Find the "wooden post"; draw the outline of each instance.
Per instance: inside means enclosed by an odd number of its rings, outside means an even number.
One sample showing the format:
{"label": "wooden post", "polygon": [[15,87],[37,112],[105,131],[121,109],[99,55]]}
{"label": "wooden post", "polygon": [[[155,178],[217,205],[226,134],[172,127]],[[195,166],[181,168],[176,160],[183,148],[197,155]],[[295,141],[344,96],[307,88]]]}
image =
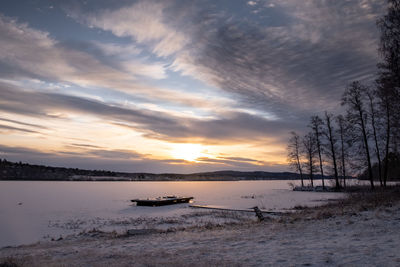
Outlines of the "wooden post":
{"label": "wooden post", "polygon": [[264,217],[261,211],[258,207],[259,206],[257,206],[253,207],[253,208],[256,214],[256,216],[259,220],[260,221],[264,221],[265,218]]}

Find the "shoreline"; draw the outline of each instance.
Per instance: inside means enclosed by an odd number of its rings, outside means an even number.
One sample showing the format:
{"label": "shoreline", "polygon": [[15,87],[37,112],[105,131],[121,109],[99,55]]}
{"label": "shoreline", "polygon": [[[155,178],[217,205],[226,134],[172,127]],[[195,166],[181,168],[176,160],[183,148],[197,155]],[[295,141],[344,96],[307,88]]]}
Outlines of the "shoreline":
{"label": "shoreline", "polygon": [[208,265],[231,266],[250,266],[265,265],[286,266],[331,265],[374,266],[378,265],[395,266],[400,265],[400,256],[397,251],[400,241],[395,237],[400,235],[400,187],[393,187],[386,190],[365,191],[351,194],[347,198],[318,207],[308,208],[300,207],[298,212],[276,217],[268,217],[264,222],[250,221],[243,223],[221,224],[154,232],[150,231],[142,234],[120,235],[110,232],[93,231],[76,236],[70,236],[58,241],[51,241],[15,247],[0,248],[0,263],[8,261],[13,262],[18,266],[75,266],[79,265],[104,266],[110,265],[129,266],[163,265],[172,266],[201,266]]}
{"label": "shoreline", "polygon": [[[99,178],[77,179],[14,179],[10,178],[10,179],[6,178],[0,179],[0,181],[47,181],[51,182],[55,181],[66,182],[121,182],[197,182],[220,181],[222,182],[227,181],[275,181],[279,180],[286,181],[301,181],[297,178],[263,178],[258,179],[236,178],[229,178],[223,179],[219,178],[211,179],[204,179],[200,178],[196,179],[195,178],[175,179],[164,178],[156,179],[132,179],[128,178],[108,179],[101,179],[101,176],[95,176]],[[352,180],[363,181],[355,178]],[[314,180],[319,180],[318,178]]]}

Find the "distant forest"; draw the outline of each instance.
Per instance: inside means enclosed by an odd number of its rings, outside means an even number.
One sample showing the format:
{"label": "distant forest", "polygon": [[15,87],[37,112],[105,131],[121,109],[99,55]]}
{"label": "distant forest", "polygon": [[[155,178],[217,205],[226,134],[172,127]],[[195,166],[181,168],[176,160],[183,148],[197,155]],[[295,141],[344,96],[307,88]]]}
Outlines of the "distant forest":
{"label": "distant forest", "polygon": [[142,173],[135,173],[117,172],[102,170],[86,170],[74,168],[53,167],[40,165],[33,165],[21,162],[17,163],[0,159],[0,180],[48,180],[71,181],[202,181],[225,180],[281,180],[300,179],[299,174],[288,172],[264,172],[260,171],[252,172],[226,171],[206,172],[202,173],[182,174],[166,173],[162,174]]}
{"label": "distant forest", "polygon": [[346,186],[346,176],[350,173],[369,180],[371,188],[375,188],[374,181],[379,181],[380,186],[386,187],[387,181],[400,178],[400,26],[400,0],[388,0],[388,7],[386,15],[376,21],[380,32],[379,52],[381,61],[377,66],[375,81],[370,84],[364,84],[358,81],[351,81],[344,91],[341,100],[341,104],[345,110],[344,114],[332,114],[326,111],[323,116],[315,115],[310,118],[309,132],[302,136],[295,132],[291,132],[291,136],[288,143],[288,164],[300,175],[303,187],[303,179],[309,178],[312,186],[316,173],[323,177],[327,174],[334,177],[336,190]]}

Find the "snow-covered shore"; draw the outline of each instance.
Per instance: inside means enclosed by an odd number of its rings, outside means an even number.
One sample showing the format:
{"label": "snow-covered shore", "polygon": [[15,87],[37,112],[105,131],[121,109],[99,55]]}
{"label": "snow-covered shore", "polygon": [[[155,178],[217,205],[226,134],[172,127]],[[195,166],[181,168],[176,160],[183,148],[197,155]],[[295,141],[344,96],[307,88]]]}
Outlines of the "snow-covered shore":
{"label": "snow-covered shore", "polygon": [[316,208],[277,218],[271,218],[261,223],[254,221],[219,226],[211,225],[173,231],[153,232],[129,236],[118,236],[112,233],[93,232],[69,237],[59,241],[46,242],[25,246],[4,248],[0,250],[0,263],[5,261],[14,262],[22,266],[156,266],[160,265],[175,266],[327,266],[400,266],[400,256],[398,252],[400,245],[400,202],[396,202],[371,208],[345,208],[338,205],[326,208]]}

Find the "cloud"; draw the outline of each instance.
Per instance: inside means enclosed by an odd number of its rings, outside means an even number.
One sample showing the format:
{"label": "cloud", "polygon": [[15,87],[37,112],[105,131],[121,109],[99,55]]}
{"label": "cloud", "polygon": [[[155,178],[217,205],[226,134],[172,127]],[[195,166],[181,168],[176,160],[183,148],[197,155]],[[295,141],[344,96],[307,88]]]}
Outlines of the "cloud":
{"label": "cloud", "polygon": [[202,157],[195,160],[206,163],[215,163],[237,168],[238,167],[246,167],[250,169],[252,168],[250,167],[256,168],[254,167],[265,165],[266,163],[264,162],[251,159],[242,158],[236,157],[222,157],[216,158]]}
{"label": "cloud", "polygon": [[20,125],[25,126],[37,128],[42,129],[46,129],[46,127],[41,126],[41,125],[29,123],[19,121],[5,118],[1,118],[0,116],[0,120],[2,121],[11,123]]}
{"label": "cloud", "polygon": [[336,47],[339,49],[346,47],[351,50],[366,54],[370,57],[377,59],[378,55],[376,50],[377,46],[377,29],[375,25],[376,19],[384,13],[385,7],[380,0],[375,0],[336,1],[329,0],[322,3],[316,0],[308,0],[302,5],[298,5],[297,1],[289,0],[279,1],[279,5],[292,15],[298,23],[290,26],[287,33],[292,36],[315,43],[321,43],[327,46]]}
{"label": "cloud", "polygon": [[202,164],[210,164],[218,166],[220,170],[222,169],[226,170],[231,169],[246,171],[247,170],[263,170],[267,169],[270,171],[282,170],[282,164],[270,162],[259,161],[251,159],[235,157],[231,157],[223,158],[225,157],[216,158],[202,157],[195,160]]}
{"label": "cloud", "polygon": [[220,162],[216,161],[202,162],[197,163],[180,160],[159,160],[149,158],[134,151],[118,150],[103,150],[89,149],[83,152],[59,151],[44,152],[39,150],[15,146],[0,145],[0,158],[5,158],[11,161],[18,161],[22,160],[32,164],[37,164],[53,166],[89,169],[108,170],[128,172],[179,173],[189,173],[198,172],[219,170],[223,168],[235,167],[236,169],[247,170],[262,170],[267,166],[271,170],[279,170],[283,166],[267,165],[259,166],[248,164],[243,164],[239,166],[229,165],[228,162]]}
{"label": "cloud", "polygon": [[126,61],[128,62],[122,62],[121,65],[126,71],[130,73],[134,73],[135,75],[142,76],[154,79],[164,79],[167,77],[166,73],[165,68],[166,67],[159,63],[148,64],[144,64],[139,62]]}
{"label": "cloud", "polygon": [[[50,37],[49,33],[37,30],[28,26],[28,24],[20,23],[7,17],[0,15],[0,34],[2,37],[0,41],[0,48],[2,52],[0,56],[0,73],[7,77],[35,79],[58,82],[72,83],[84,87],[93,87],[108,88],[116,90],[129,91],[142,90],[143,86],[136,79],[141,76],[158,79],[166,78],[164,65],[157,63],[145,63],[137,59],[120,61],[109,58],[107,62],[103,62],[106,56],[112,57],[125,52],[137,53],[134,47],[119,45],[120,46],[109,44],[97,45],[98,53],[96,54],[93,50],[96,45],[88,43],[80,44],[69,42],[60,42]],[[100,50],[104,54],[102,58],[99,54]]]}
{"label": "cloud", "polygon": [[87,144],[81,144],[73,143],[71,144],[70,145],[70,146],[82,148],[89,148],[100,149],[103,147]]}
{"label": "cloud", "polygon": [[[0,96],[2,100],[0,103],[0,110],[4,112],[12,113],[44,119],[53,119],[52,114],[64,114],[62,113],[90,115],[101,119],[105,122],[111,124],[117,124],[121,126],[131,128],[147,137],[152,138],[175,142],[197,141],[207,143],[230,143],[240,141],[250,141],[264,140],[268,135],[271,140],[278,139],[272,136],[281,136],[285,134],[288,128],[294,126],[282,121],[270,120],[246,113],[236,112],[224,113],[222,117],[211,119],[199,119],[173,116],[164,112],[157,112],[140,109],[126,108],[93,100],[86,99],[79,97],[53,93],[49,93],[26,91],[8,84],[0,83]],[[31,103],[27,106],[25,103]]]}
{"label": "cloud", "polygon": [[7,146],[1,144],[0,147],[0,155],[3,156],[11,156],[18,155],[16,156],[28,155],[33,158],[34,157],[47,157],[52,156],[52,154],[47,152],[43,152],[33,149],[22,147]]}
{"label": "cloud", "polygon": [[346,1],[346,5],[333,1],[306,1],[306,5],[300,5],[295,1],[281,1],[280,7],[293,22],[277,27],[268,27],[268,22],[264,25],[237,19],[228,19],[224,16],[208,18],[207,16],[194,40],[195,48],[187,51],[176,58],[174,65],[176,69],[184,73],[201,79],[227,91],[235,93],[244,104],[275,113],[279,117],[287,119],[294,114],[309,114],[326,108],[331,109],[336,108],[338,99],[347,83],[355,79],[371,81],[376,70],[377,54],[377,33],[374,19],[382,11],[376,7],[366,10],[360,6],[360,1]]}
{"label": "cloud", "polygon": [[[0,79],[6,80],[15,84],[32,86],[28,83],[37,82],[36,90],[53,90],[57,89],[65,93],[76,93],[78,87],[92,90],[86,95],[93,94],[99,98],[106,90],[108,94],[115,94],[114,91],[119,91],[125,94],[120,96],[126,99],[138,103],[158,105],[160,107],[183,107],[195,109],[204,109],[211,110],[224,105],[222,98],[210,99],[204,99],[204,95],[197,94],[192,92],[184,92],[173,87],[168,88],[160,86],[150,85],[154,80],[167,79],[167,65],[161,60],[154,60],[150,61],[139,55],[142,49],[133,44],[123,44],[91,42],[78,42],[74,41],[60,42],[52,38],[48,33],[34,29],[27,24],[22,23],[4,16],[0,15],[0,48],[2,52],[0,56]],[[82,91],[80,95],[86,93]]]}
{"label": "cloud", "polygon": [[39,133],[38,131],[28,130],[30,129],[16,127],[5,125],[0,124],[0,132],[6,131],[7,132],[12,131],[10,132],[14,132],[31,133]]}
{"label": "cloud", "polygon": [[[339,99],[346,84],[356,78],[367,82],[373,80],[378,57],[376,52],[378,36],[374,21],[383,11],[382,0],[332,1],[304,0],[300,6],[296,0],[265,1],[242,1],[229,5],[208,1],[167,1],[139,0],[134,3],[123,2],[102,4],[100,9],[89,8],[92,4],[75,3],[86,6],[86,10],[71,16],[100,34],[102,41],[59,41],[50,33],[36,29],[23,22],[0,15],[0,108],[5,113],[1,130],[15,133],[42,132],[40,120],[51,130],[51,126],[43,122],[62,120],[65,125],[74,125],[73,117],[89,117],[96,123],[125,128],[141,134],[143,139],[156,139],[169,142],[196,142],[206,144],[245,144],[270,147],[285,143],[287,134],[290,130],[304,131],[311,115],[326,110],[340,112]],[[143,161],[141,167],[153,161],[143,155],[127,151],[109,150],[101,145],[85,145],[78,141],[69,145],[72,151],[59,151],[59,157],[76,157],[75,151],[85,151],[85,161],[90,162],[95,158],[116,157],[126,164],[136,157]],[[201,164],[209,166],[248,166],[266,163],[233,156],[203,159]],[[158,166],[180,165],[181,161],[157,162]],[[17,120],[14,115],[27,118],[35,118],[35,124]]]}
{"label": "cloud", "polygon": [[87,150],[83,152],[81,150],[79,153],[71,151],[55,151],[45,152],[38,150],[15,146],[0,145],[0,157],[13,161],[20,161],[21,159],[32,164],[40,164],[54,166],[90,169],[104,169],[118,171],[136,171],[140,172],[146,169],[149,170],[151,165],[154,161],[150,159],[142,158],[135,152],[113,150],[105,151]]}
{"label": "cloud", "polygon": [[108,158],[116,160],[117,159],[123,159],[127,160],[132,159],[132,160],[144,158],[142,157],[144,156],[138,153],[127,150],[110,150],[100,149],[96,149],[94,150],[89,150],[87,154],[87,155],[92,156],[103,158]]}
{"label": "cloud", "polygon": [[259,161],[252,159],[240,157],[221,157],[221,158],[234,161],[249,162],[259,162]]}
{"label": "cloud", "polygon": [[102,52],[108,56],[117,56],[121,58],[124,58],[129,57],[133,55],[137,55],[141,53],[141,49],[136,46],[132,44],[127,44],[127,45],[116,43],[109,43],[93,42],[94,45],[99,48]]}
{"label": "cloud", "polygon": [[140,43],[147,43],[152,44],[152,48],[153,52],[160,56],[169,56],[181,50],[186,45],[186,38],[182,33],[164,23],[163,20],[164,11],[168,6],[167,1],[163,2],[147,1],[140,1],[130,6],[126,6],[116,10],[105,10],[96,14],[92,14],[87,17],[87,23],[92,27],[96,27],[113,32],[116,36],[123,37],[131,37],[136,41]]}
{"label": "cloud", "polygon": [[[383,11],[382,5],[377,0],[341,1],[325,1],[307,0],[299,6],[297,1],[284,0],[277,2],[265,2],[265,8],[252,17],[244,17],[218,9],[217,5],[200,5],[178,2],[140,1],[126,7],[89,14],[88,19],[90,25],[109,31],[120,37],[132,37],[136,42],[151,46],[154,54],[162,57],[168,55],[173,59],[172,69],[233,94],[242,106],[266,111],[282,119],[304,119],[313,113],[327,109],[333,110],[339,108],[337,103],[346,84],[355,79],[372,82],[377,61],[377,32],[375,28],[375,20]],[[171,44],[175,49],[164,48],[164,43]],[[251,1],[246,3],[253,6],[256,1]],[[150,18],[154,19],[149,23]]]}
{"label": "cloud", "polygon": [[[162,118],[158,113],[154,113],[131,109],[127,109],[116,106],[110,105],[100,102],[77,97],[54,93],[47,93],[21,90],[8,84],[0,83],[1,92],[0,93],[2,100],[0,103],[0,107],[2,110],[19,114],[31,116],[38,116],[45,117],[54,112],[89,113],[97,116],[125,120],[141,124],[145,124],[150,121],[155,124],[160,123],[172,123],[170,119]],[[26,105],[25,103],[30,103],[30,105]]]}

